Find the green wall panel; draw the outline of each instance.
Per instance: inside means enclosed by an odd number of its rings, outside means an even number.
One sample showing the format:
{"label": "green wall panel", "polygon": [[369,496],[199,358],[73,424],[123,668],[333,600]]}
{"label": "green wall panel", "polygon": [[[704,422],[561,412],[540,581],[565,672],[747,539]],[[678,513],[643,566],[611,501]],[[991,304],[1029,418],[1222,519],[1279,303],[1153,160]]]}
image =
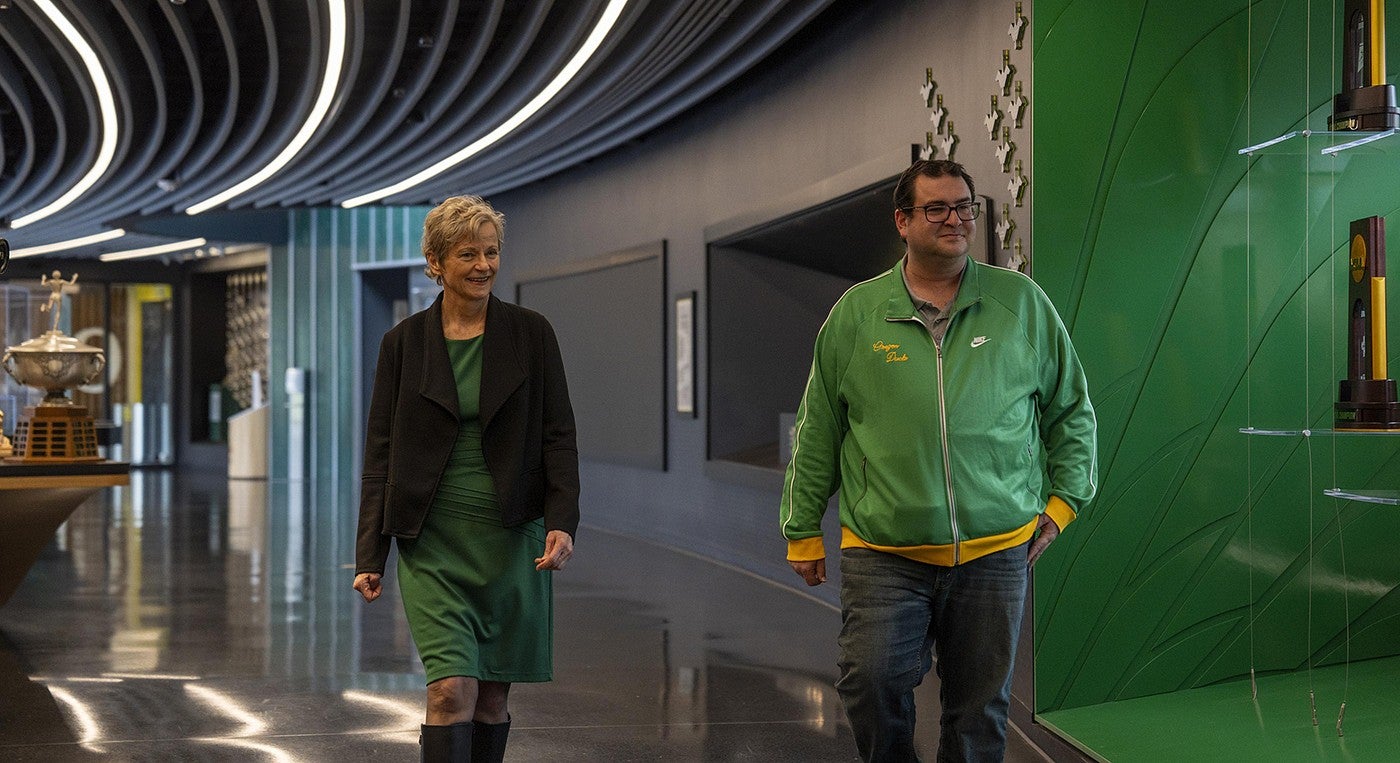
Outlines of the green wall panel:
{"label": "green wall panel", "polygon": [[358,460],[363,416],[358,392],[362,374],[372,374],[374,359],[357,358],[359,342],[358,281],[356,266],[421,261],[418,241],[426,208],[377,208],[352,210],[330,209],[295,210],[291,214],[290,236],[285,246],[274,249],[271,265],[270,326],[272,433],[272,479],[284,480],[288,478],[290,422],[284,381],[286,369],[297,366],[308,371],[305,466],[307,479],[289,492],[310,502],[314,512],[336,512],[346,520],[326,524],[336,529],[333,537],[308,538],[311,548],[328,543],[341,563],[352,562],[355,501],[358,479]]}
{"label": "green wall panel", "polygon": [[285,479],[288,459],[288,443],[284,434],[287,426],[286,397],[282,390],[285,371],[291,364],[288,360],[292,345],[288,339],[290,324],[283,322],[291,286],[291,254],[293,247],[289,238],[287,245],[276,245],[271,248],[269,263],[269,363],[268,400],[270,405],[269,476],[274,479]]}
{"label": "green wall panel", "polygon": [[[1395,212],[1400,205],[1400,151],[1333,158],[1312,155],[1241,157],[1236,149],[1300,127],[1323,130],[1335,88],[1332,4],[1297,2],[1036,2],[1033,248],[1038,279],[1061,307],[1084,360],[1100,419],[1101,496],[1036,568],[1037,710],[1042,712],[1189,688],[1249,674],[1303,670],[1312,665],[1390,655],[1400,652],[1400,572],[1386,543],[1400,527],[1400,509],[1325,498],[1323,488],[1400,489],[1400,436],[1245,437],[1239,427],[1328,429],[1345,356],[1337,305],[1345,295],[1344,239],[1351,218]],[[1390,295],[1390,334],[1398,337],[1397,299]],[[1400,14],[1390,14],[1389,37],[1400,40]]]}

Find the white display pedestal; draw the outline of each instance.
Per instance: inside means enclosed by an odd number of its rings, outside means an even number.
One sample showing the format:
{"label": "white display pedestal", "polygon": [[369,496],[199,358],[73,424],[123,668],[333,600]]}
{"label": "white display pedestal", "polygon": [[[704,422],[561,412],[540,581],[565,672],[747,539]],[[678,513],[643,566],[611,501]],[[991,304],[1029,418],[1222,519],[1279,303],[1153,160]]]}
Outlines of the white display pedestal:
{"label": "white display pedestal", "polygon": [[265,479],[268,475],[268,442],[269,406],[265,404],[239,412],[229,417],[227,422],[228,434],[228,477],[238,479]]}

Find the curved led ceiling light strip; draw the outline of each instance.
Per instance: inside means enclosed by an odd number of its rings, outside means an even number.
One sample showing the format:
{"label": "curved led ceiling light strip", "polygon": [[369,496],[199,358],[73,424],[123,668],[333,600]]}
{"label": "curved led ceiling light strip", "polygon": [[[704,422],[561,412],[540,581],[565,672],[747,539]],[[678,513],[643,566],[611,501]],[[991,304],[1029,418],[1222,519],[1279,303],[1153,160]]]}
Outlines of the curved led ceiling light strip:
{"label": "curved led ceiling light strip", "polygon": [[114,261],[139,258],[164,254],[185,250],[191,250],[205,245],[207,241],[203,238],[196,238],[187,240],[129,250],[108,253],[100,255],[98,259],[102,261]]}
{"label": "curved led ceiling light strip", "polygon": [[52,0],[32,0],[33,3],[60,32],[80,57],[91,80],[97,99],[101,120],[102,138],[92,167],[69,189],[47,205],[33,212],[14,218],[10,223],[10,229],[17,229],[50,216],[67,207],[98,182],[111,165],[115,156],[118,139],[118,122],[114,94],[108,77],[95,51],[74,25],[60,12]]}
{"label": "curved led ceiling light strip", "polygon": [[52,253],[103,242],[126,236],[126,230],[119,228],[115,228],[97,234],[41,245],[11,250],[11,258],[17,258]]}
{"label": "curved led ceiling light strip", "polygon": [[547,86],[515,114],[490,132],[453,154],[423,170],[397,183],[341,202],[341,207],[350,208],[381,200],[410,189],[427,181],[458,165],[502,139],[541,109],[561,91],[583,67],[598,49],[626,6],[628,0],[610,0],[598,22],[573,57]]}
{"label": "curved led ceiling light strip", "polygon": [[260,185],[275,175],[295,158],[306,145],[325,119],[336,93],[343,68],[344,53],[347,45],[347,16],[344,1],[332,0],[328,4],[328,40],[326,65],[318,97],[302,127],[282,151],[258,172],[229,188],[185,209],[185,214],[196,215],[218,206]]}

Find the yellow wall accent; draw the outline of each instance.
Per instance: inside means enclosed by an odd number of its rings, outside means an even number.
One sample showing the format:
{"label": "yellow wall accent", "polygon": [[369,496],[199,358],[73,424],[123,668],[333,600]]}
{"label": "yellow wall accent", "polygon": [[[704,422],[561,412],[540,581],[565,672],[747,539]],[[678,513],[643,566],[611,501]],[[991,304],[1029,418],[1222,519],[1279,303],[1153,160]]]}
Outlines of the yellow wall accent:
{"label": "yellow wall accent", "polygon": [[128,379],[128,404],[142,402],[143,354],[143,344],[141,308],[144,303],[172,301],[173,288],[167,284],[135,284],[130,287],[129,297],[126,303],[127,315],[125,345],[130,350],[127,357]]}

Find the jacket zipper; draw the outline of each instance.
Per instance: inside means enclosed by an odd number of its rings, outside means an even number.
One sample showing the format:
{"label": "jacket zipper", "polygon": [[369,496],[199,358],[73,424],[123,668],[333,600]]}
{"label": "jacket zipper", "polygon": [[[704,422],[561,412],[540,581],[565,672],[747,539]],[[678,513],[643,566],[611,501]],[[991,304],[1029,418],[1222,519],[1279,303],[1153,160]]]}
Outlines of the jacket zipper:
{"label": "jacket zipper", "polygon": [[948,508],[952,534],[953,548],[953,566],[960,564],[960,536],[956,513],[956,508],[951,470],[951,459],[947,433],[947,422],[943,376],[943,355],[940,342],[935,342],[936,355],[940,433],[940,441],[945,473],[945,482],[948,499]]}
{"label": "jacket zipper", "polygon": [[[951,456],[948,444],[947,431],[947,420],[943,379],[943,355],[940,341],[933,340],[932,332],[928,332],[936,352],[936,365],[940,434],[940,445],[944,468],[953,551],[953,566],[960,564],[960,535],[957,521],[955,496],[951,472]],[[893,322],[900,321],[917,323],[927,331],[927,326],[920,320],[914,317],[906,318],[887,317],[886,321]]]}

